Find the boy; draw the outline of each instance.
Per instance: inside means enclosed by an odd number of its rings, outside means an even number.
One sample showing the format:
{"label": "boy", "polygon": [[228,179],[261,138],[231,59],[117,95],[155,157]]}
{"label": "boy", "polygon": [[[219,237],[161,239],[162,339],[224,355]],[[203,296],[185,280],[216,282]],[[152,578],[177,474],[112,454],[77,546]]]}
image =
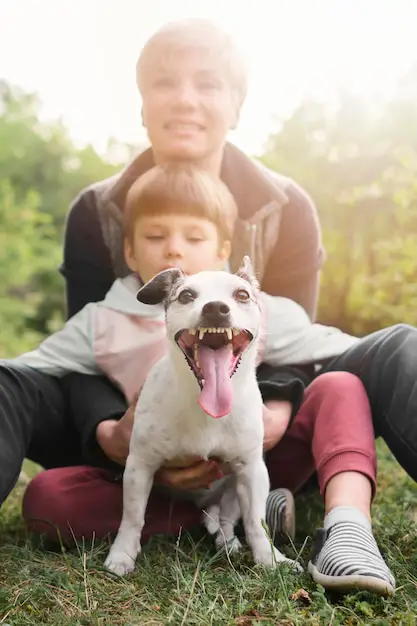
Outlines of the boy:
{"label": "boy", "polygon": [[[104,301],[88,305],[65,325],[64,329],[44,341],[38,349],[16,359],[17,363],[57,376],[73,371],[89,374],[104,373],[116,383],[130,402],[139,392],[153,364],[166,352],[166,341],[163,306],[142,305],[135,300],[138,288],[157,273],[169,267],[178,267],[188,275],[205,270],[226,269],[230,253],[230,239],[236,217],[236,205],[228,190],[216,177],[188,165],[173,164],[154,167],[134,183],[127,197],[125,219],[125,257],[132,274],[115,282]],[[307,390],[305,401],[288,433],[274,450],[273,485],[283,478],[286,468],[297,489],[317,468],[321,490],[325,498],[326,516],[316,553],[309,565],[313,578],[325,586],[342,589],[358,586],[385,594],[394,592],[395,582],[380,554],[371,531],[370,506],[375,489],[376,462],[371,417],[365,392],[359,380],[346,372],[321,375]],[[359,340],[335,329],[312,324],[303,309],[293,301],[261,294],[261,304],[265,313],[264,337],[257,361],[275,365],[319,364],[343,352]],[[72,468],[48,471],[34,480],[25,497],[24,513],[26,518],[57,519],[39,508],[48,478]],[[287,523],[290,500],[285,490],[274,490],[269,496],[266,521],[272,530],[284,500]],[[74,532],[80,504],[73,497],[70,512],[66,519]],[[94,532],[108,502],[103,498],[93,524]],[[48,489],[49,502],[60,499],[60,488]],[[213,479],[222,476],[215,462]],[[107,516],[107,532],[115,531]]]}
{"label": "boy", "polygon": [[[231,241],[237,216],[237,205],[227,187],[214,175],[185,163],[173,163],[150,169],[134,183],[126,199],[124,222],[124,244],[125,260],[132,274],[122,279],[117,279],[102,302],[88,304],[65,324],[64,328],[43,342],[38,349],[14,359],[13,363],[55,376],[62,376],[69,372],[92,374],[103,373],[117,384],[130,404],[136,396],[153,364],[164,354],[166,346],[163,308],[138,304],[136,294],[141,285],[163,269],[175,266],[190,274],[206,269],[226,269],[231,250]],[[271,520],[279,533],[292,536],[294,532],[294,505],[292,494],[285,490],[274,490],[271,501]],[[174,470],[168,467],[161,469],[155,480],[172,487]],[[102,436],[101,447],[106,450],[104,438],[112,440],[109,420],[98,425],[98,436]],[[221,471],[215,462],[204,476],[208,483],[220,477]],[[175,467],[186,467],[192,459],[179,459]],[[194,488],[191,480],[188,488]],[[195,519],[194,510],[190,516]]]}

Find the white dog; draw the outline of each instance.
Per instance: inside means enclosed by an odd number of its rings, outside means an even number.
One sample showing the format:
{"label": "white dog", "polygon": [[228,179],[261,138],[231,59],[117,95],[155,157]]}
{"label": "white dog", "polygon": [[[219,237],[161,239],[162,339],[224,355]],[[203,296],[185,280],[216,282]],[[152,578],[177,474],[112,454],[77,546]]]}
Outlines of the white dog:
{"label": "white dog", "polygon": [[130,448],[123,479],[123,517],[118,533],[105,563],[107,569],[121,575],[132,572],[141,547],[141,535],[148,498],[152,487],[154,474],[165,462],[183,455],[198,455],[205,458],[216,457],[230,464],[233,476],[224,481],[222,489],[210,494],[207,504],[206,526],[211,533],[217,533],[216,545],[220,546],[226,542],[237,550],[240,544],[234,535],[235,524],[242,515],[246,539],[252,551],[255,562],[270,566],[289,560],[273,547],[263,524],[269,487],[269,477],[263,458],[263,431],[262,400],[256,379],[255,367],[261,315],[258,300],[258,285],[253,277],[249,259],[245,258],[243,266],[237,273],[210,271],[187,277],[178,269],[164,270],[142,287],[137,294],[138,301],[148,304],[164,303],[170,351],[152,369],[142,389],[136,410]]}

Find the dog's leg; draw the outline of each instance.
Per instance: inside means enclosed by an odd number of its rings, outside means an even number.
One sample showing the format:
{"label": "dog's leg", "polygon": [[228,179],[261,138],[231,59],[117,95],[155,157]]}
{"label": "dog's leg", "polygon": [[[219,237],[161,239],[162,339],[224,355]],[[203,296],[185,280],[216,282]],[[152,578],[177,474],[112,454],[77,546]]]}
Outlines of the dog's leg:
{"label": "dog's leg", "polygon": [[239,540],[235,535],[235,527],[240,517],[240,508],[235,489],[229,488],[223,495],[220,502],[208,507],[203,519],[205,525],[209,533],[215,537],[215,547],[219,550],[227,546],[227,550],[231,553],[237,553],[241,548],[241,544]]}
{"label": "dog's leg", "polygon": [[289,562],[299,571],[303,571],[298,563],[286,557],[274,547],[264,527],[267,497],[269,492],[269,478],[267,469],[262,457],[252,459],[246,464],[239,463],[233,468],[236,474],[236,489],[240,505],[243,521],[246,539],[252,551],[255,562],[274,568],[279,562]]}
{"label": "dog's leg", "polygon": [[214,504],[209,506],[208,505],[207,510],[203,511],[203,523],[207,530],[210,535],[215,535],[219,532],[220,528],[220,506],[219,502]]}
{"label": "dog's leg", "polygon": [[154,472],[152,468],[140,462],[135,455],[129,454],[127,461],[123,479],[123,514],[118,533],[105,562],[105,568],[119,575],[123,575],[134,571],[136,559],[141,550],[141,533],[143,528],[146,508],[153,482]]}
{"label": "dog's leg", "polygon": [[219,523],[220,527],[215,540],[215,544],[218,549],[226,546],[229,552],[234,553],[239,552],[242,546],[235,534],[235,528],[241,516],[241,512],[238,498],[236,492],[236,484],[234,479],[223,495],[220,502]]}

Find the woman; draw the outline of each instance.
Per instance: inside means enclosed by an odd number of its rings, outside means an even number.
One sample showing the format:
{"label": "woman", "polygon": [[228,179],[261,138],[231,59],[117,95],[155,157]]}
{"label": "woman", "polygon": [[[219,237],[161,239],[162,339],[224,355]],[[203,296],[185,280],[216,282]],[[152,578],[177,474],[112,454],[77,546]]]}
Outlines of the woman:
{"label": "woman", "polygon": [[[247,77],[241,57],[227,35],[205,20],[187,20],[169,24],[157,32],[145,45],[137,64],[137,82],[143,101],[142,118],[152,147],[141,154],[118,176],[93,186],[81,193],[73,205],[68,218],[62,271],[66,279],[68,314],[72,315],[88,302],[101,299],[114,279],[127,271],[123,259],[121,233],[122,205],[127,192],[134,180],[155,163],[178,159],[188,159],[219,174],[232,192],[238,204],[240,218],[235,231],[231,269],[235,271],[244,253],[249,253],[263,290],[272,295],[287,296],[303,306],[311,318],[315,317],[318,294],[319,273],[323,258],[319,225],[315,208],[310,198],[295,183],[256,164],[226,140],[227,132],[236,126],[246,93]],[[414,383],[417,366],[417,329],[404,325],[397,325],[371,335],[329,365],[329,369],[349,371],[359,376],[366,388],[372,409],[376,436],[382,436],[399,462],[413,478],[417,480],[417,429],[414,425],[414,415],[417,410],[417,387]],[[108,458],[123,462],[126,457],[131,425],[130,412],[124,420],[118,421],[124,413],[124,403],[117,391],[105,380],[91,380],[78,376],[69,377],[67,384],[74,420],[81,434],[85,459],[102,465]],[[276,370],[261,366],[258,372],[258,379],[264,400],[270,409],[265,411],[268,448],[274,447],[287,427],[291,412],[295,414],[304,385],[309,381],[311,372]]]}

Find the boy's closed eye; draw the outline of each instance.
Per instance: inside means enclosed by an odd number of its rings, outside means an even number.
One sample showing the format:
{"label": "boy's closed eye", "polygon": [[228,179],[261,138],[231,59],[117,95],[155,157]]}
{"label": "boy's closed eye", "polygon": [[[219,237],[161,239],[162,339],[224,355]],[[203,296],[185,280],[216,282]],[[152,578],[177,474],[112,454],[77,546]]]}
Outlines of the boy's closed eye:
{"label": "boy's closed eye", "polygon": [[205,238],[201,236],[191,236],[187,237],[187,240],[192,243],[199,243],[205,241]]}
{"label": "boy's closed eye", "polygon": [[199,242],[206,241],[207,239],[207,235],[201,229],[197,228],[192,228],[185,230],[184,235],[184,237],[190,242]]}
{"label": "boy's closed eye", "polygon": [[156,241],[165,239],[164,238],[164,235],[160,234],[147,234],[146,236],[145,234],[145,239],[153,241],[152,240]]}

